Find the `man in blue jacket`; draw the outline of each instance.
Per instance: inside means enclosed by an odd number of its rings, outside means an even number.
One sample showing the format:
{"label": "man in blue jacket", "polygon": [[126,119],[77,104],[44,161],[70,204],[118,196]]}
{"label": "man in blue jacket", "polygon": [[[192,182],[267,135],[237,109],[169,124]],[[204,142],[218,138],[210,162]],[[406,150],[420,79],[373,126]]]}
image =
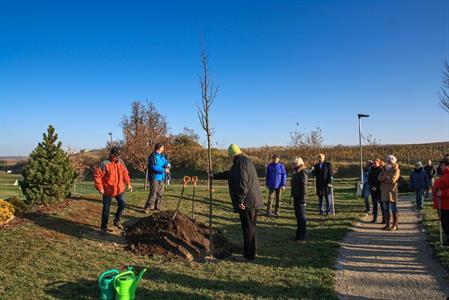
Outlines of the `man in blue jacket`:
{"label": "man in blue jacket", "polygon": [[281,196],[281,191],[285,189],[287,175],[286,177],[286,171],[284,165],[280,161],[279,157],[276,155],[272,155],[272,162],[267,166],[266,175],[266,185],[269,191],[268,204],[266,214],[268,216],[272,215],[272,211],[273,193],[276,197],[275,209],[274,214],[279,217],[280,200]]}
{"label": "man in blue jacket", "polygon": [[424,195],[425,191],[426,191],[431,187],[430,180],[420,161],[415,163],[415,168],[410,175],[410,181],[409,186],[411,190],[416,192],[416,207],[418,210],[423,209]]}
{"label": "man in blue jacket", "polygon": [[156,211],[160,210],[163,198],[164,186],[164,182],[166,175],[170,173],[170,164],[164,155],[163,156],[164,147],[160,142],[155,145],[154,151],[148,158],[147,165],[148,163],[148,179],[150,187],[150,192],[144,208],[145,208],[145,213],[149,214],[151,206]]}

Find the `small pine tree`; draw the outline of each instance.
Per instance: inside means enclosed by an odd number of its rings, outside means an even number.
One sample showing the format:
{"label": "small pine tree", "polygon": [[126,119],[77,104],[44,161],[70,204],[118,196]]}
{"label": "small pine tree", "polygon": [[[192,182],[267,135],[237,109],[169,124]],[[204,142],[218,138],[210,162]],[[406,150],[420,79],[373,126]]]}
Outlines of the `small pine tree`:
{"label": "small pine tree", "polygon": [[62,201],[66,196],[70,195],[70,191],[74,181],[76,174],[71,164],[68,155],[61,149],[62,143],[57,141],[58,137],[53,126],[49,125],[47,134],[43,133],[43,141],[35,148],[31,154],[28,162],[22,174],[23,178],[20,182],[20,186],[25,197],[26,195],[27,203],[35,205],[54,203]]}

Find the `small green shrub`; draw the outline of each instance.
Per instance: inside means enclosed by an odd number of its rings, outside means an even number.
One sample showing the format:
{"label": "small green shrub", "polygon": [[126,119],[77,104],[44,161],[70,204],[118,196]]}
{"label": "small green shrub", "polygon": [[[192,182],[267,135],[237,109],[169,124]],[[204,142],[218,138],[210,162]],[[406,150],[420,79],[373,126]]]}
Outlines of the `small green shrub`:
{"label": "small green shrub", "polygon": [[14,215],[19,216],[25,213],[28,209],[28,208],[24,201],[16,197],[13,197],[5,199],[7,202],[13,205],[15,211]]}

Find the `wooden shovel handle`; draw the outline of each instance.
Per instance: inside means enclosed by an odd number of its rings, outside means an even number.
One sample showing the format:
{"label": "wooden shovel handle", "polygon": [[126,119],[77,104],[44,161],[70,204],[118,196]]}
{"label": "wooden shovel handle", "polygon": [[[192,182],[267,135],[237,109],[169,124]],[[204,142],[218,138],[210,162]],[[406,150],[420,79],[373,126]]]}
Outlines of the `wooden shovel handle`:
{"label": "wooden shovel handle", "polygon": [[192,176],[191,179],[194,186],[196,186],[196,184],[198,180],[198,176]]}

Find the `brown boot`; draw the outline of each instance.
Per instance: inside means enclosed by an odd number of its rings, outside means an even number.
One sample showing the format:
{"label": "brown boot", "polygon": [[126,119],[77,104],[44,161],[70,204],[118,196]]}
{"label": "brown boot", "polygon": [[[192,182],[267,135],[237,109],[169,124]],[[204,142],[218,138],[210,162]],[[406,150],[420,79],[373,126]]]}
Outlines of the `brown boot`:
{"label": "brown boot", "polygon": [[390,214],[389,212],[385,212],[385,219],[386,223],[385,223],[386,225],[381,229],[384,230],[389,230],[390,228]]}
{"label": "brown boot", "polygon": [[397,227],[398,221],[398,213],[393,213],[393,223],[390,229],[388,230],[393,231],[397,231],[398,229],[398,225]]}

